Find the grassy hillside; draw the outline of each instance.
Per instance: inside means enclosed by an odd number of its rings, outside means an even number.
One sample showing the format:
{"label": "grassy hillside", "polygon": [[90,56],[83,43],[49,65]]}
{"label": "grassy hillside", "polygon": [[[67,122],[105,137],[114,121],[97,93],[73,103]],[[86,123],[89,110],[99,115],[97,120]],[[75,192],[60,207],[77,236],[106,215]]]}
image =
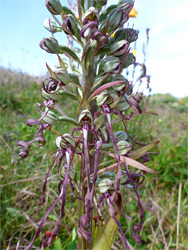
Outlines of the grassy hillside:
{"label": "grassy hillside", "polygon": [[[27,127],[25,123],[27,119],[32,118],[38,119],[39,115],[36,103],[42,101],[40,94],[33,82],[41,80],[30,76],[4,69],[0,69],[0,80],[1,88],[0,95],[1,117],[0,125],[1,127],[1,150],[0,154],[1,160],[1,239],[1,249],[16,249],[17,242],[20,242],[20,249],[23,249],[33,237],[40,220],[51,203],[56,199],[57,195],[56,191],[57,185],[56,177],[53,178],[48,186],[46,203],[37,210],[37,205],[40,200],[42,192],[42,181],[47,171],[56,151],[55,138],[54,134],[47,133],[45,137],[47,142],[46,146],[41,150],[36,143],[32,147],[29,156],[25,159],[20,159],[18,155],[19,150],[17,146],[17,140],[29,140],[35,132],[35,128]],[[125,235],[135,249],[176,249],[177,238],[179,240],[178,249],[188,249],[187,229],[188,217],[188,180],[187,123],[188,97],[180,99],[175,98],[168,94],[164,95],[157,94],[149,98],[149,102],[145,101],[145,108],[146,114],[141,117],[136,118],[138,122],[129,122],[128,131],[136,141],[149,143],[153,141],[160,140],[160,142],[150,155],[151,160],[147,165],[159,173],[158,177],[147,174],[145,183],[139,188],[139,193],[143,203],[145,213],[144,218],[144,224],[141,233],[143,241],[141,245],[136,245],[132,239],[129,230]],[[60,230],[60,237],[64,247],[68,250],[66,239],[68,238],[77,222],[77,210],[75,201],[70,194],[66,204],[65,213]],[[126,212],[136,220],[138,219],[138,210],[134,193],[130,193],[127,200],[126,207]],[[39,242],[45,235],[46,230],[51,231],[58,218],[58,207],[50,215],[40,238],[36,241],[35,246],[39,246]],[[132,221],[126,220],[122,217],[122,221],[124,232],[133,225]],[[68,109],[70,113],[74,114],[75,108],[68,103],[64,103],[64,110]],[[112,249],[123,249],[117,234],[117,240]],[[177,218],[178,204],[178,197],[180,200],[180,217]],[[177,221],[179,224],[179,236],[177,236]],[[178,190],[181,186],[182,195],[178,194]],[[158,116],[149,114],[148,112],[158,113]],[[68,130],[68,127],[64,125],[63,130]]]}

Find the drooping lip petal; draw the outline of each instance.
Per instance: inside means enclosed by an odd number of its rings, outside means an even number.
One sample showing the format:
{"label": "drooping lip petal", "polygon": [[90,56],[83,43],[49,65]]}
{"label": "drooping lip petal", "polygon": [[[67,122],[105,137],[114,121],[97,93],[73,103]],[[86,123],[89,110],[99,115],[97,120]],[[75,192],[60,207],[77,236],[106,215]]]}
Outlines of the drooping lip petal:
{"label": "drooping lip petal", "polygon": [[108,125],[108,126],[112,140],[113,144],[117,154],[115,155],[117,155],[118,165],[118,171],[115,178],[115,191],[113,195],[113,202],[116,198],[117,191],[120,189],[120,186],[121,170],[120,157],[117,144],[113,130],[111,119],[110,113],[110,109],[108,105],[103,105],[103,109],[106,114]]}
{"label": "drooping lip petal", "polygon": [[139,195],[136,188],[133,180],[130,174],[128,169],[128,165],[126,163],[125,165],[125,169],[127,173],[128,177],[129,178],[131,183],[133,187],[137,197],[137,201],[139,210],[140,222],[137,224],[133,226],[132,231],[132,237],[136,242],[141,243],[141,236],[136,234],[135,232],[140,230],[142,226],[143,222],[144,212],[141,204]]}
{"label": "drooping lip petal", "polygon": [[[70,148],[67,148],[65,154],[66,154],[67,166],[63,182],[62,180],[60,181],[58,186],[59,192],[59,196],[47,211],[40,223],[38,228],[33,239],[30,243],[24,250],[30,250],[32,247],[35,240],[39,235],[45,223],[47,218],[50,213],[54,208],[60,200],[62,201],[59,218],[58,219],[50,237],[46,239],[43,243],[42,247],[50,246],[52,242],[52,241],[57,234],[59,229],[59,223],[63,215],[65,203],[66,196],[67,190],[68,181],[70,168],[71,150]],[[62,189],[61,187],[62,185]]]}

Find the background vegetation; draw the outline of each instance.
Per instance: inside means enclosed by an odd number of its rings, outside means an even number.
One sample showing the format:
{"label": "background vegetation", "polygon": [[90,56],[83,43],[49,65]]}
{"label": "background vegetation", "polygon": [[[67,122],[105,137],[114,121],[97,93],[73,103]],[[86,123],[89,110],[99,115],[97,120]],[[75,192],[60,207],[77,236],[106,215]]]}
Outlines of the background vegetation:
{"label": "background vegetation", "polygon": [[[132,191],[126,198],[126,213],[132,216],[133,220],[126,220],[122,217],[122,222],[126,236],[131,245],[136,249],[188,249],[187,227],[188,221],[188,180],[187,123],[188,97],[178,99],[168,94],[164,95],[158,94],[150,97],[148,104],[145,99],[145,111],[157,113],[159,115],[145,115],[135,118],[138,122],[129,122],[128,130],[130,135],[137,141],[149,143],[153,141],[160,140],[158,146],[154,148],[155,153],[150,154],[151,161],[147,165],[159,173],[157,177],[147,173],[147,178],[143,185],[139,188],[139,192],[145,212],[144,223],[141,233],[143,241],[141,245],[136,245],[131,238],[130,229],[134,221],[138,219],[138,210],[135,197]],[[56,175],[51,177],[51,181],[48,187],[46,203],[41,207],[36,210],[42,194],[42,181],[53,159],[53,156],[56,151],[55,140],[55,135],[48,133],[45,136],[47,143],[44,149],[40,149],[38,145],[33,143],[30,154],[27,159],[20,159],[18,155],[19,150],[17,146],[17,140],[30,140],[36,129],[27,127],[25,123],[27,119],[39,117],[36,103],[42,100],[40,93],[33,83],[35,81],[40,82],[40,79],[35,79],[30,76],[4,69],[0,69],[0,78],[1,88],[0,95],[1,117],[1,134],[0,138],[1,142],[1,172],[0,176],[1,182],[1,249],[16,249],[19,243],[19,249],[23,249],[27,245],[34,235],[36,228],[45,212],[50,205],[57,197]],[[67,196],[70,201],[66,202],[65,213],[60,230],[60,235],[62,248],[68,250],[76,248],[77,201],[71,195]],[[43,231],[43,235],[35,242],[36,249],[42,237],[45,237],[45,231],[50,231],[58,218],[58,214],[55,209],[50,215]],[[120,238],[120,234],[118,234],[112,249],[116,250],[123,249]],[[64,103],[65,110],[69,110],[70,116],[75,112],[74,105],[68,103]],[[63,131],[68,131],[68,126],[64,125]],[[180,208],[180,216],[177,217],[178,208]],[[179,223],[179,236],[177,233],[177,226]],[[181,202],[178,207],[178,197]],[[180,186],[182,193],[178,192]]]}

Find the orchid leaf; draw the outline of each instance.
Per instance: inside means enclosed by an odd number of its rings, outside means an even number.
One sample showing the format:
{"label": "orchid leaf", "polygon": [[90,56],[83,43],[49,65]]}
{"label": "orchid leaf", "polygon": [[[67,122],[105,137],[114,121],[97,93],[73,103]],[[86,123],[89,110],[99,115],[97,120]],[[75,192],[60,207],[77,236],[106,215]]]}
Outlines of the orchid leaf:
{"label": "orchid leaf", "polygon": [[59,118],[59,122],[60,121],[66,122],[72,124],[76,126],[79,126],[78,122],[72,118],[64,116],[60,116]]}
{"label": "orchid leaf", "polygon": [[66,67],[61,57],[57,54],[59,63],[62,69],[66,70]]}
{"label": "orchid leaf", "polygon": [[79,79],[75,74],[71,73],[69,73],[69,77],[70,77],[74,84],[80,87],[81,87],[81,85]]}
{"label": "orchid leaf", "polygon": [[151,149],[156,146],[159,142],[160,141],[154,141],[156,142],[152,142],[152,143],[147,145],[135,150],[134,151],[129,153],[129,157],[133,159],[136,159],[144,155]]}
{"label": "orchid leaf", "polygon": [[[126,164],[130,165],[130,166],[146,172],[153,173],[151,174],[155,174],[157,175],[158,173],[151,169],[139,162],[138,162],[131,158],[124,156],[120,156],[120,160],[122,164]],[[115,154],[103,151],[101,151],[99,152],[110,156],[113,158],[118,159],[118,158],[117,154]]]}
{"label": "orchid leaf", "polygon": [[73,81],[78,85],[81,86],[79,80],[79,79],[75,74],[71,73],[69,73],[69,76],[72,80]]}
{"label": "orchid leaf", "polygon": [[69,91],[65,90],[60,90],[59,93],[61,96],[70,98],[70,99],[74,100],[79,101],[79,98],[73,93]]}
{"label": "orchid leaf", "polygon": [[[111,250],[111,247],[113,243],[118,227],[116,223],[112,217],[110,216],[109,216],[103,227],[98,229],[94,229],[97,231],[95,233],[96,237],[94,240],[94,244],[92,248],[92,250]],[[120,219],[120,212],[121,211],[117,210],[117,215],[116,217],[119,222]]]}
{"label": "orchid leaf", "polygon": [[75,55],[77,54],[73,52],[69,47],[65,46],[61,46],[61,49],[63,53],[65,52],[67,54],[74,59],[74,60],[79,61],[79,59],[77,55]]}
{"label": "orchid leaf", "polygon": [[54,73],[48,64],[46,62],[46,66],[50,75],[53,77],[56,75]]}
{"label": "orchid leaf", "polygon": [[98,222],[98,226],[97,227],[95,219],[92,219],[92,237],[93,241],[92,242],[92,247],[95,241],[95,239],[97,239],[98,238],[100,233],[101,233],[102,226],[102,222],[103,223],[101,219],[99,218]]}

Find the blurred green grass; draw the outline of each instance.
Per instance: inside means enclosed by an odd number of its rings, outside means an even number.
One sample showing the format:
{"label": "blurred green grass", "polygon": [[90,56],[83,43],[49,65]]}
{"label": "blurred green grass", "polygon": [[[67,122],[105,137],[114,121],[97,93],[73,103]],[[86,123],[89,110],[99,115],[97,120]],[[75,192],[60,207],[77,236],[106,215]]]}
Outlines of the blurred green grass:
{"label": "blurred green grass", "polygon": [[[45,136],[47,143],[44,149],[40,149],[38,144],[33,144],[28,158],[24,159],[20,159],[18,155],[19,151],[17,144],[17,140],[30,140],[35,132],[35,128],[27,127],[25,123],[27,119],[32,118],[38,119],[40,114],[36,111],[37,107],[36,102],[42,102],[40,94],[36,87],[33,83],[35,78],[8,70],[1,69],[1,76],[0,80],[1,86],[0,98],[1,112],[1,119],[0,123],[1,129],[1,150],[0,154],[1,160],[1,249],[16,249],[16,244],[20,240],[20,249],[24,248],[33,237],[37,226],[48,207],[50,206],[57,196],[57,181],[51,181],[48,185],[46,203],[36,211],[37,204],[40,200],[42,192],[42,181],[52,161],[56,150],[55,141],[56,135],[47,132]],[[130,231],[125,235],[135,249],[166,249],[167,245],[171,249],[176,249],[176,237],[178,193],[179,183],[181,182],[183,186],[182,191],[180,221],[179,249],[188,249],[187,230],[188,200],[187,196],[188,190],[188,180],[187,122],[188,97],[178,99],[168,94],[164,95],[158,94],[150,97],[149,102],[145,107],[147,112],[153,112],[158,114],[158,116],[148,114],[135,118],[138,122],[128,122],[128,130],[130,135],[137,141],[145,143],[149,143],[160,139],[160,143],[152,150],[156,153],[150,154],[151,161],[146,165],[159,173],[158,177],[147,174],[145,184],[139,188],[139,193],[144,205],[145,214],[144,217],[144,225],[141,232],[143,240],[142,245],[136,245],[131,236]],[[77,222],[77,202],[73,199],[70,189],[65,209],[65,215],[63,219],[59,237],[63,243],[70,235]],[[59,206],[51,213],[44,228],[43,232],[34,245],[37,246],[44,236],[46,230],[51,231],[58,218],[58,212]],[[126,212],[133,217],[135,222],[139,220],[136,200],[132,194],[127,199]],[[124,232],[132,226],[133,222],[126,220],[122,215],[121,222],[123,225]],[[65,112],[67,108],[70,115],[74,116],[76,109],[76,104],[71,108],[70,104],[65,104]],[[121,249],[122,245],[117,234],[117,246],[114,242],[114,249]],[[64,132],[71,131],[66,123],[63,127]],[[23,182],[18,181],[26,178],[33,178],[32,180]]]}

